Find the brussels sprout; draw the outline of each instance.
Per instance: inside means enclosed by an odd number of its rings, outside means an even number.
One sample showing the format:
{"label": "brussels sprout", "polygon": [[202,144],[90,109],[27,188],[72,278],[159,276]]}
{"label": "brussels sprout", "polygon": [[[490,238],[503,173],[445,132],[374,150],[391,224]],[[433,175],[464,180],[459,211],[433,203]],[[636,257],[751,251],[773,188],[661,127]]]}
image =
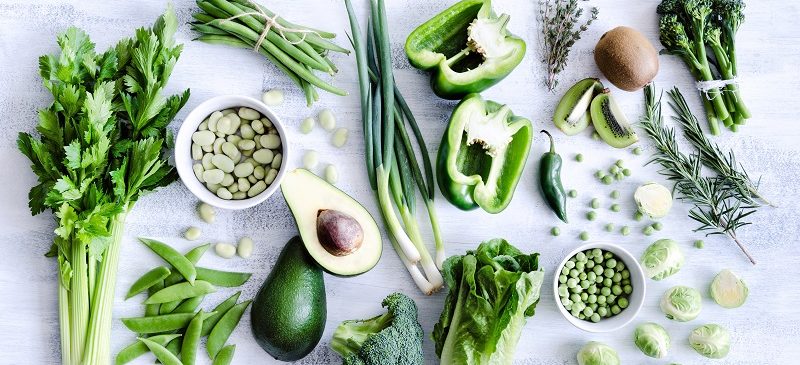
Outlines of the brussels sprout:
{"label": "brussels sprout", "polygon": [[713,280],[711,284],[710,291],[711,296],[718,305],[727,308],[737,308],[744,304],[749,294],[749,290],[745,282],[729,269],[725,269],[718,274]]}
{"label": "brussels sprout", "polygon": [[661,326],[655,323],[650,322],[639,325],[635,330],[634,335],[634,344],[646,355],[655,358],[662,358],[666,356],[670,346],[670,337],[666,330]]}
{"label": "brussels sprout", "polygon": [[599,342],[594,341],[590,341],[580,349],[577,355],[577,360],[579,365],[620,365],[620,360],[616,351],[609,346]]}
{"label": "brussels sprout", "polygon": [[680,249],[675,241],[667,239],[662,239],[655,242],[648,247],[643,254],[641,261],[647,276],[654,280],[658,281],[677,273],[680,269],[684,262],[684,256]]}
{"label": "brussels sprout", "polygon": [[648,215],[651,218],[656,219],[664,217],[668,214],[672,206],[672,196],[670,190],[660,184],[654,183],[648,183],[638,187],[634,194],[634,198],[641,212]]}
{"label": "brussels sprout", "polygon": [[724,327],[714,324],[708,324],[696,328],[692,331],[689,337],[689,343],[694,350],[705,357],[713,359],[720,359],[725,357],[728,353],[730,349],[730,336],[728,331]]}
{"label": "brussels sprout", "polygon": [[661,309],[665,313],[667,318],[675,321],[684,322],[695,319],[700,313],[702,305],[702,299],[700,293],[694,288],[683,286],[675,286],[666,291],[659,304]]}

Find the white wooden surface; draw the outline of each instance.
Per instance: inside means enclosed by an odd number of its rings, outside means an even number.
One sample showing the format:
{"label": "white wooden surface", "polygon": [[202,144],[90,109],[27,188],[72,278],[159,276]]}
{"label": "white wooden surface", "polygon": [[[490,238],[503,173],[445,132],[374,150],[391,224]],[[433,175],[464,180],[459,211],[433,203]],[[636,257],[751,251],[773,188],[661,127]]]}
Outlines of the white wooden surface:
{"label": "white wooden surface", "polygon": [[[647,156],[633,156],[629,150],[614,150],[584,134],[570,138],[555,132],[559,150],[566,162],[563,179],[567,188],[579,190],[579,198],[570,200],[571,225],[559,224],[543,203],[536,188],[536,166],[546,142],[537,135],[514,201],[505,212],[492,216],[481,211],[461,212],[438,196],[437,207],[449,254],[462,253],[488,238],[503,237],[524,250],[540,252],[547,275],[537,313],[525,327],[514,361],[519,364],[574,364],[576,351],[588,340],[604,341],[618,350],[625,364],[722,364],[793,364],[800,358],[799,264],[796,247],[800,221],[797,217],[800,139],[797,66],[800,62],[800,38],[797,34],[800,3],[793,1],[751,0],[738,45],[742,90],[755,117],[738,134],[725,133],[715,141],[734,150],[753,176],[763,175],[763,192],[781,205],[779,209],[762,209],[740,234],[760,264],[752,267],[732,244],[723,238],[707,238],[705,250],[692,249],[694,223],[685,216],[689,206],[678,203],[665,221],[665,230],[649,238],[640,233],[643,223],[632,222],[632,192],[641,182],[662,181],[653,167],[641,167]],[[72,25],[84,28],[101,50],[144,25],[149,25],[165,8],[164,1],[110,1],[0,0],[0,155],[4,164],[0,174],[0,248],[0,343],[2,364],[58,364],[56,265],[42,255],[49,247],[54,225],[50,213],[31,217],[26,205],[26,193],[35,180],[26,160],[16,151],[16,133],[34,130],[37,110],[52,101],[37,75],[37,56],[56,51],[55,35]],[[171,126],[176,129],[189,110],[209,97],[226,93],[258,96],[262,90],[276,88],[287,91],[287,102],[276,109],[287,125],[296,153],[290,165],[299,166],[303,150],[314,149],[321,153],[321,168],[334,162],[340,171],[340,187],[364,203],[373,214],[378,212],[366,179],[359,118],[357,80],[353,57],[333,56],[341,71],[332,82],[351,92],[347,98],[322,93],[320,103],[306,109],[303,97],[277,69],[253,53],[190,41],[194,36],[186,25],[195,7],[191,0],[175,4],[181,24],[177,37],[186,46],[168,87],[173,90],[192,88],[192,98]],[[135,338],[116,318],[141,314],[140,297],[123,302],[123,292],[139,274],[158,264],[158,259],[134,239],[138,236],[158,237],[183,250],[195,245],[178,237],[188,225],[200,225],[205,242],[233,241],[247,234],[258,242],[253,258],[225,260],[208,253],[201,263],[210,267],[254,272],[252,280],[243,287],[243,299],[253,297],[284,243],[297,232],[281,194],[254,208],[243,211],[219,211],[216,225],[203,224],[194,213],[196,200],[182,184],[176,183],[142,199],[129,217],[118,278],[112,339],[114,353]],[[572,327],[557,313],[551,289],[553,267],[578,241],[576,237],[581,230],[590,230],[592,239],[618,242],[638,256],[656,238],[669,237],[679,241],[688,258],[682,272],[662,282],[648,282],[646,303],[635,323],[611,334],[589,334]],[[537,55],[535,1],[496,0],[496,9],[513,13],[509,28],[528,40],[528,54],[522,64],[500,85],[484,93],[487,98],[510,104],[515,113],[532,118],[536,128],[553,129],[549,119],[561,93],[575,80],[599,74],[592,59],[593,45],[604,31],[621,24],[637,27],[657,45],[655,0],[592,0],[600,10],[600,18],[576,45],[555,96],[542,87],[543,71]],[[426,336],[425,347],[426,363],[437,362],[429,334],[440,313],[444,292],[428,298],[419,294],[387,241],[383,258],[374,270],[355,278],[326,277],[328,319],[321,343],[301,364],[339,363],[339,357],[326,346],[335,327],[344,319],[367,318],[381,311],[380,299],[398,290],[415,297]],[[454,103],[436,98],[428,86],[428,76],[408,66],[401,46],[410,30],[456,0],[387,0],[397,79],[420,123],[433,156]],[[702,315],[690,324],[667,321],[657,307],[660,296],[670,285],[691,285],[705,292],[714,273],[730,267],[745,277],[752,293],[744,307],[726,311],[705,297]],[[271,1],[268,7],[292,20],[339,33],[338,43],[346,46],[345,29],[349,29],[343,4],[337,0]],[[687,336],[693,327],[710,322],[722,324],[732,331],[732,351],[724,361],[707,361],[688,347]],[[672,335],[673,346],[667,359],[655,360],[643,356],[631,342],[634,324],[647,321],[662,323]],[[324,108],[334,109],[340,126],[351,128],[351,141],[341,150],[330,145],[330,135],[319,129],[308,135],[298,133],[298,122]],[[245,316],[229,342],[237,344],[235,364],[276,363],[251,339],[249,316]],[[658,87],[678,86],[684,91],[697,113],[701,111],[687,71],[676,58],[662,55]],[[621,158],[634,170],[634,176],[609,188],[598,183],[591,174]],[[633,121],[641,114],[641,93],[614,92]],[[597,222],[583,220],[590,198],[603,197]],[[633,226],[633,234],[627,237],[601,231],[606,222]],[[621,190],[622,213],[608,212],[610,190]],[[228,289],[206,298],[209,308],[232,293]],[[561,225],[562,235],[555,239],[547,233],[553,225]],[[363,20],[366,14],[366,1],[355,2]],[[572,161],[578,151],[588,158],[581,164]]]}

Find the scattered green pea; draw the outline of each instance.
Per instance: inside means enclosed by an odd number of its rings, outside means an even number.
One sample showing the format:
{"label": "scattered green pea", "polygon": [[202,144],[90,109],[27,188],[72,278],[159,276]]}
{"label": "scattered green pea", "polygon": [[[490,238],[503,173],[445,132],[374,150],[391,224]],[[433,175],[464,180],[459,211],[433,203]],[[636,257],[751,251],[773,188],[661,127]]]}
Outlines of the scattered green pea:
{"label": "scattered green pea", "polygon": [[624,161],[621,159],[617,160],[614,164],[620,168],[623,168],[624,164]]}
{"label": "scattered green pea", "polygon": [[561,233],[559,228],[557,227],[553,227],[551,230],[551,235],[554,236],[559,236],[560,234]]}
{"label": "scattered green pea", "polygon": [[624,179],[625,175],[620,171],[614,174],[614,176],[615,180],[620,181]]}
{"label": "scattered green pea", "polygon": [[633,219],[636,221],[641,221],[643,219],[643,215],[638,209],[634,214]]}
{"label": "scattered green pea", "polygon": [[569,197],[573,198],[577,197],[577,191],[573,189],[571,190],[569,190],[568,195]]}
{"label": "scattered green pea", "polygon": [[702,249],[704,246],[704,241],[702,240],[697,240],[694,242],[694,246],[699,249]]}
{"label": "scattered green pea", "polygon": [[589,235],[588,232],[584,231],[579,235],[579,238],[583,241],[587,241],[589,239]]}
{"label": "scattered green pea", "polygon": [[609,223],[605,225],[605,231],[610,232],[612,232],[614,229],[615,228],[613,223]]}
{"label": "scattered green pea", "polygon": [[591,208],[596,209],[598,209],[600,207],[600,203],[599,199],[595,198],[591,200]]}
{"label": "scattered green pea", "polygon": [[620,231],[620,233],[624,236],[628,236],[630,233],[630,227],[626,226],[623,226]]}
{"label": "scattered green pea", "polygon": [[603,176],[601,180],[602,180],[603,184],[608,185],[609,185],[614,181],[613,177],[606,175],[607,176]]}
{"label": "scattered green pea", "polygon": [[640,147],[635,147],[637,148],[634,148],[632,152],[633,152],[634,155],[641,155],[642,151]]}
{"label": "scattered green pea", "polygon": [[619,204],[612,204],[610,208],[611,211],[616,212],[620,212],[621,208]]}
{"label": "scattered green pea", "polygon": [[586,214],[586,218],[590,221],[594,221],[596,218],[596,212],[594,211],[590,211]]}
{"label": "scattered green pea", "polygon": [[646,226],[643,230],[642,232],[647,236],[649,236],[653,234],[654,232],[654,230],[652,226]]}
{"label": "scattered green pea", "polygon": [[630,169],[626,168],[625,167],[622,171],[622,174],[625,176],[630,176],[632,172],[631,171]]}
{"label": "scattered green pea", "polygon": [[651,225],[655,231],[661,231],[663,228],[663,224],[660,222],[655,222]]}
{"label": "scattered green pea", "polygon": [[603,170],[599,170],[595,172],[594,176],[599,179],[601,179],[605,176],[605,172],[601,171]]}
{"label": "scattered green pea", "polygon": [[614,190],[610,193],[610,197],[613,199],[615,199],[619,198],[620,194],[618,190]]}
{"label": "scattered green pea", "polygon": [[579,153],[575,155],[575,160],[578,162],[582,162],[583,160],[583,155]]}

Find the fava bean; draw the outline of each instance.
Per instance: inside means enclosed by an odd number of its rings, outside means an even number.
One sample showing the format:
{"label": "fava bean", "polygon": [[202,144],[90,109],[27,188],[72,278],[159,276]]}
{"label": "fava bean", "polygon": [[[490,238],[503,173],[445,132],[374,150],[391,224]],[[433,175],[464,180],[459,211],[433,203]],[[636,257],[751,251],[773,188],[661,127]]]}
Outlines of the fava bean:
{"label": "fava bean", "polygon": [[264,179],[264,182],[267,184],[272,184],[277,176],[278,172],[279,171],[273,168],[267,172],[267,173]]}
{"label": "fava bean", "polygon": [[214,133],[210,131],[195,131],[192,136],[192,141],[201,147],[210,145],[214,143],[215,137]]}
{"label": "fava bean", "polygon": [[326,166],[324,176],[325,174],[325,179],[328,183],[332,184],[336,184],[338,180],[338,173],[334,165],[332,164],[328,164],[330,165]]}
{"label": "fava bean", "polygon": [[219,133],[223,133],[223,135],[228,134],[230,134],[226,132],[229,131],[231,128],[233,124],[232,120],[227,115],[219,120],[216,127],[218,132]]}
{"label": "fava bean", "polygon": [[261,143],[263,148],[274,149],[278,148],[281,144],[280,137],[276,134],[269,134],[265,135],[261,135]]}
{"label": "fava bean", "polygon": [[237,246],[237,253],[240,257],[245,258],[249,258],[252,254],[254,244],[252,239],[249,237],[243,237],[239,242]]}
{"label": "fava bean", "polygon": [[216,167],[224,172],[229,173],[233,171],[235,165],[232,159],[225,155],[221,154],[215,154],[212,158],[212,162]]}
{"label": "fava bean", "polygon": [[210,224],[215,222],[215,211],[213,207],[205,203],[200,203],[198,206],[198,213],[201,219],[205,222]]}
{"label": "fava bean", "polygon": [[225,287],[237,287],[242,285],[251,277],[251,273],[230,272],[198,267],[197,266],[198,276],[198,280],[206,281],[216,286]]}
{"label": "fava bean", "polygon": [[205,170],[215,169],[216,168],[213,163],[212,159],[214,155],[211,153],[208,153],[204,154],[202,159],[201,161],[202,165]]}
{"label": "fava bean", "polygon": [[252,175],[254,168],[254,167],[251,163],[245,162],[237,165],[234,169],[234,174],[235,176],[240,178],[242,177],[246,177]]}
{"label": "fava bean", "polygon": [[336,120],[331,110],[327,109],[323,109],[318,115],[318,117],[320,124],[325,130],[329,131],[333,130],[336,126]]}
{"label": "fava bean", "polygon": [[240,191],[239,192],[233,193],[232,196],[233,199],[238,200],[244,199],[248,196],[246,196],[246,192]]}
{"label": "fava bean", "polygon": [[213,143],[205,146],[202,146],[202,151],[208,153],[213,152]]}
{"label": "fava bean", "polygon": [[[140,237],[139,240],[159,256],[174,267],[189,283],[194,283],[196,276],[196,272],[193,264],[185,257],[168,245],[161,242],[150,239]],[[159,302],[151,302],[155,304]]]}
{"label": "fava bean", "polygon": [[202,336],[207,336],[211,331],[216,324],[225,313],[235,305],[241,295],[241,291],[235,293],[231,296],[216,306],[208,317],[204,320],[202,332]]}
{"label": "fava bean", "polygon": [[236,346],[234,345],[228,345],[219,350],[219,351],[213,360],[212,365],[231,365]]}
{"label": "fava bean", "polygon": [[263,148],[254,152],[252,157],[257,163],[265,165],[271,163],[275,157],[273,151],[269,149]]}
{"label": "fava bean", "polygon": [[215,246],[215,251],[218,256],[228,259],[231,258],[235,255],[236,250],[234,246],[232,244],[228,243],[217,243]]}
{"label": "fava bean", "polygon": [[235,145],[239,143],[243,138],[237,135],[229,135],[228,137],[227,135],[226,141],[231,143]]}
{"label": "fava bean", "polygon": [[170,274],[170,270],[164,266],[160,266],[151,270],[144,274],[131,285],[125,298],[126,300],[146,290],[163,281]]}
{"label": "fava bean", "polygon": [[222,154],[222,150],[221,147],[226,141],[226,139],[222,138],[217,138],[214,143],[213,146],[213,153],[216,154]]}
{"label": "fava bean", "polygon": [[221,148],[222,152],[232,160],[234,161],[238,161],[241,157],[241,153],[240,152],[234,144],[230,142],[224,142],[221,146]]}
{"label": "fava bean", "polygon": [[191,155],[193,160],[201,160],[203,155],[202,147],[196,143],[192,143],[191,148]]}
{"label": "fava bean", "polygon": [[169,314],[146,317],[121,318],[121,320],[128,329],[136,333],[144,334],[164,332],[185,328],[194,316],[194,313],[178,313],[176,314]]}
{"label": "fava bean", "polygon": [[252,150],[255,148],[256,144],[253,140],[249,139],[244,139],[238,142],[238,147],[243,150]]}
{"label": "fava bean", "polygon": [[255,136],[255,132],[250,125],[242,125],[239,130],[240,134],[241,134],[241,138],[246,139],[253,139]]}
{"label": "fava bean", "polygon": [[210,169],[212,170],[207,170],[203,172],[203,181],[208,184],[221,184],[226,174],[222,170],[218,169]]}
{"label": "fava bean", "polygon": [[284,103],[284,93],[280,90],[273,89],[265,92],[262,96],[262,102],[269,106],[278,106]]}
{"label": "fava bean", "polygon": [[235,180],[232,174],[225,174],[221,183],[219,184],[226,187],[227,187],[234,183]]}
{"label": "fava bean", "polygon": [[267,187],[265,182],[263,181],[259,181],[254,184],[251,187],[247,192],[247,196],[249,197],[253,197],[263,192],[266,188]]}
{"label": "fava bean", "polygon": [[249,176],[248,175],[247,179],[251,184],[251,185],[256,183],[259,180],[254,177],[256,176],[251,176],[253,175]]}
{"label": "fava bean", "polygon": [[207,344],[207,351],[210,357],[214,358],[224,345],[239,322],[245,310],[251,302],[249,300],[235,305],[224,314],[219,320],[208,335]]}
{"label": "fava bean", "polygon": [[332,143],[335,147],[339,148],[345,145],[347,141],[348,137],[348,129],[344,128],[338,128],[333,134],[332,139]]}
{"label": "fava bean", "polygon": [[179,283],[166,287],[155,293],[146,300],[144,304],[150,304],[163,303],[190,298],[215,292],[216,290],[212,284],[203,280],[195,280],[194,283],[186,282]]}
{"label": "fava bean", "polygon": [[201,131],[208,130],[208,119],[205,120],[199,124],[198,129],[198,131]]}
{"label": "fava bean", "polygon": [[[115,365],[122,365],[127,363],[150,351],[149,349],[142,341],[136,340],[135,342],[121,350],[117,355],[115,359]],[[161,334],[163,335],[150,336],[148,339],[160,345],[164,346],[171,341],[181,336],[181,334]]]}
{"label": "fava bean", "polygon": [[253,120],[251,123],[251,127],[254,131],[255,132],[259,134],[263,134],[265,131],[265,129],[263,123],[262,124],[261,120]]}
{"label": "fava bean", "polygon": [[266,171],[265,170],[263,166],[262,166],[259,165],[254,168],[253,175],[256,179],[263,179],[265,176]]}
{"label": "fava bean", "polygon": [[316,151],[310,150],[305,153],[305,154],[303,158],[303,167],[306,169],[311,170],[315,168],[317,166],[318,162],[318,154]]}
{"label": "fava bean", "polygon": [[303,120],[300,125],[300,129],[301,133],[306,134],[310,133],[313,129],[316,123],[315,119],[311,117],[310,117],[303,119]]}
{"label": "fava bean", "polygon": [[225,188],[220,188],[216,190],[216,195],[220,198],[225,200],[229,200],[232,199],[232,193],[228,190]]}
{"label": "fava bean", "polygon": [[274,157],[272,162],[270,166],[274,169],[280,169],[282,162],[282,155],[281,153],[277,153]]}
{"label": "fava bean", "polygon": [[248,179],[246,178],[239,178],[237,182],[238,190],[239,191],[244,191],[244,192],[248,191],[251,185]]}
{"label": "fava bean", "polygon": [[238,109],[238,116],[243,119],[250,120],[257,120],[261,118],[261,114],[257,111],[250,108],[244,107],[242,107]]}
{"label": "fava bean", "polygon": [[193,165],[193,171],[198,180],[202,183],[204,183],[205,182],[203,178],[204,169],[201,163],[197,163]]}

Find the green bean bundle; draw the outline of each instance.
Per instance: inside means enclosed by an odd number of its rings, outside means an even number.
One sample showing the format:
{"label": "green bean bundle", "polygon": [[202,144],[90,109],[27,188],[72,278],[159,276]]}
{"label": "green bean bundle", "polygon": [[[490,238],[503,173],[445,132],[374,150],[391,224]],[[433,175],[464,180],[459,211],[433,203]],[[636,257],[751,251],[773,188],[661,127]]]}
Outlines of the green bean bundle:
{"label": "green bean bundle", "polygon": [[338,71],[335,65],[326,55],[330,51],[349,54],[349,50],[332,43],[330,39],[335,38],[335,34],[295,24],[287,21],[262,6],[246,0],[197,0],[199,11],[193,14],[195,21],[191,23],[191,28],[201,34],[196,40],[212,44],[221,44],[241,48],[251,49],[261,54],[288,76],[304,93],[309,106],[319,99],[316,87],[343,97],[347,92],[328,83],[314,74],[314,70],[320,71],[333,75]]}

